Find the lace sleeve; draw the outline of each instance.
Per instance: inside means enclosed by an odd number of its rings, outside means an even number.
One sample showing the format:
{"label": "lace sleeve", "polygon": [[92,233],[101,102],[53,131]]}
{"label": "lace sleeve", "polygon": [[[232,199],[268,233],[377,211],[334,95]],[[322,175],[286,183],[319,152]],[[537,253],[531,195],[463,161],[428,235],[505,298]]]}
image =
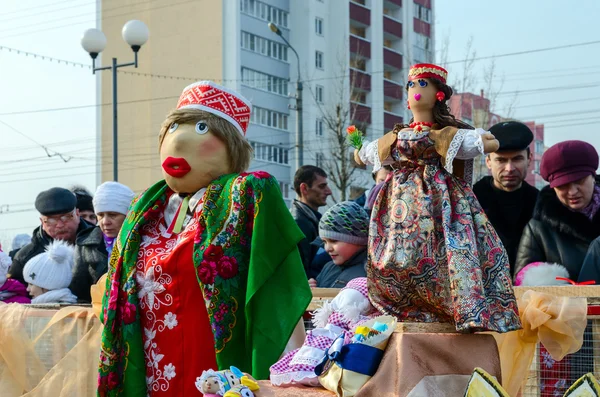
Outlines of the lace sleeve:
{"label": "lace sleeve", "polygon": [[484,153],[483,143],[481,135],[487,133],[485,130],[479,128],[474,130],[466,129],[459,129],[456,133],[449,146],[447,153],[444,167],[449,173],[453,173],[453,163],[454,159],[468,160]]}
{"label": "lace sleeve", "polygon": [[465,160],[472,159],[476,157],[481,154],[484,154],[484,150],[483,141],[481,135],[488,133],[488,132],[480,128],[473,130],[466,130],[462,143],[455,157],[457,159]]}

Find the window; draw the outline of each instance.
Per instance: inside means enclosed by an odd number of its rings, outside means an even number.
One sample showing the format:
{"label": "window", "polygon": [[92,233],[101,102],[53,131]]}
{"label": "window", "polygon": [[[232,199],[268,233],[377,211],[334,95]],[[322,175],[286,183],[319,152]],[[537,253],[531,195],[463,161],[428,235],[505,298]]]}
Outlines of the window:
{"label": "window", "polygon": [[322,120],[317,118],[316,121],[316,135],[319,136],[323,136],[323,122]]}
{"label": "window", "polygon": [[289,164],[289,150],[278,146],[272,145],[257,142],[249,141],[254,151],[254,159],[263,161],[286,165]]}
{"label": "window", "polygon": [[534,163],[534,168],[535,172],[539,174],[540,172],[540,162],[539,160],[535,160]]}
{"label": "window", "polygon": [[316,51],[315,54],[315,67],[319,69],[323,69],[323,53],[319,51]]}
{"label": "window", "polygon": [[361,93],[355,92],[351,94],[351,101],[354,102],[358,103],[365,104],[367,103],[366,99],[366,95],[363,93]]}
{"label": "window", "polygon": [[290,184],[281,182],[279,183],[281,192],[284,199],[288,199],[289,198],[290,190]]}
{"label": "window", "polygon": [[288,61],[287,54],[287,46],[247,32],[242,31],[241,38],[241,48],[254,52],[279,60],[287,62]]}
{"label": "window", "polygon": [[324,165],[324,157],[323,153],[317,153],[316,152],[315,157],[316,166],[322,168]]}
{"label": "window", "polygon": [[350,62],[350,67],[363,71],[367,70],[366,64],[366,60],[361,58],[355,57],[351,55]]}
{"label": "window", "polygon": [[241,0],[241,11],[246,14],[266,21],[275,23],[279,27],[288,28],[288,12],[285,11],[276,7],[271,6],[258,0]]}
{"label": "window", "polygon": [[246,68],[242,68],[242,84],[250,87],[275,93],[286,97],[288,93],[288,80]]}
{"label": "window", "polygon": [[544,152],[544,146],[542,141],[538,140],[536,140],[535,143],[535,152],[540,154]]}
{"label": "window", "polygon": [[412,3],[414,4],[414,17],[423,21],[427,23],[431,23],[431,10],[416,3]]}
{"label": "window", "polygon": [[252,110],[250,122],[256,124],[274,128],[287,131],[288,129],[288,115],[286,114],[259,107],[254,106]]}
{"label": "window", "polygon": [[324,87],[320,85],[316,85],[315,92],[315,98],[318,103],[323,103],[323,99],[324,95],[323,96],[324,91]]}
{"label": "window", "polygon": [[322,36],[323,34],[323,19],[317,17],[316,19],[315,17],[315,33]]}
{"label": "window", "polygon": [[351,34],[362,38],[366,38],[366,30],[367,29],[358,27],[352,26],[350,26],[350,32]]}

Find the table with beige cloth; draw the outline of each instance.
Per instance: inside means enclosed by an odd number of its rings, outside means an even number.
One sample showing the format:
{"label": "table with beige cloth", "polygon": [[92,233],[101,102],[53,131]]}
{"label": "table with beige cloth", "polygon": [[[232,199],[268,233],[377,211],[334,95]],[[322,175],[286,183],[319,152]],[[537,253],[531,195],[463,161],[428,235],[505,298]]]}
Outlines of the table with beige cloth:
{"label": "table with beige cloth", "polygon": [[[526,376],[537,344],[541,338],[558,357],[575,351],[580,347],[586,320],[586,299],[555,296],[560,295],[599,296],[597,287],[562,287],[575,289],[554,291],[534,292],[519,291],[518,296],[524,330],[502,336],[496,341],[492,335],[481,334],[463,335],[445,331],[435,333],[427,332],[432,326],[427,324],[421,332],[411,332],[399,326],[399,330],[392,335],[378,371],[359,392],[356,396],[411,396],[410,391],[424,378],[435,375],[437,384],[458,385],[464,383],[475,367],[481,367],[494,376],[515,396]],[[50,396],[61,397],[92,396],[96,394],[97,372],[102,326],[94,309],[87,307],[38,307],[25,305],[0,303],[0,389],[2,397],[43,397]],[[257,397],[266,396],[330,396],[335,394],[319,388],[292,387],[284,388],[271,386],[268,381],[261,381],[261,390],[256,393]],[[499,356],[497,341],[501,347]]]}

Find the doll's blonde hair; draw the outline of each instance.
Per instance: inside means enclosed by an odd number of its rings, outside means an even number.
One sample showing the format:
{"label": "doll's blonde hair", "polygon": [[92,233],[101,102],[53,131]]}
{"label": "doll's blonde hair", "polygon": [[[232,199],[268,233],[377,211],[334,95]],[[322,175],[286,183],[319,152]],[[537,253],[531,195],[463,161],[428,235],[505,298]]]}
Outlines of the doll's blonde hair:
{"label": "doll's blonde hair", "polygon": [[170,126],[174,123],[182,124],[193,123],[203,120],[207,123],[210,131],[220,140],[226,144],[231,164],[231,171],[234,173],[240,173],[247,170],[250,164],[253,154],[253,150],[250,144],[230,122],[216,115],[197,109],[189,108],[185,108],[171,111],[161,126],[159,137],[159,150]]}

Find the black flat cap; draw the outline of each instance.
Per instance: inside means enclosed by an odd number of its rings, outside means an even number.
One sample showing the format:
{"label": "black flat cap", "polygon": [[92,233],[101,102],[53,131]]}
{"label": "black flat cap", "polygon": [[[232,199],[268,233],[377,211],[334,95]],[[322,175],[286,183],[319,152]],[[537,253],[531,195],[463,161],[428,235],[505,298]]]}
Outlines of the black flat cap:
{"label": "black flat cap", "polygon": [[35,202],[35,207],[40,214],[47,216],[69,213],[75,209],[77,204],[77,200],[75,194],[68,190],[60,187],[56,187],[39,193]]}
{"label": "black flat cap", "polygon": [[490,128],[490,131],[499,142],[499,147],[498,151],[508,151],[525,150],[532,142],[534,137],[532,132],[525,124],[515,121],[509,121],[507,122],[503,122],[496,124]]}

